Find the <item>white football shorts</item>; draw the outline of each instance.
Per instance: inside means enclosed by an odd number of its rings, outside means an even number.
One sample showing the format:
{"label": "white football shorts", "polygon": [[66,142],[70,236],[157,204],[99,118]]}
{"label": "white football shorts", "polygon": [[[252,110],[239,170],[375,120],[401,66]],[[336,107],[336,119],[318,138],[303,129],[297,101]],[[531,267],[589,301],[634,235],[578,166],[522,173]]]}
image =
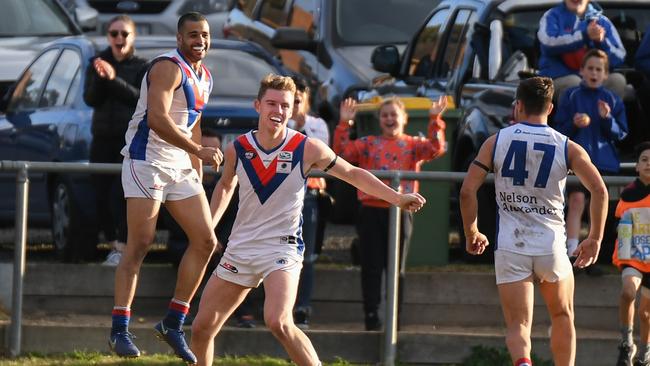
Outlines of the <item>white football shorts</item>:
{"label": "white football shorts", "polygon": [[167,200],[173,201],[180,200],[200,194],[204,194],[204,189],[201,183],[198,175],[194,169],[184,169],[162,168],[145,161],[125,158],[122,167],[122,182],[125,198],[146,198],[164,202]]}
{"label": "white football shorts", "polygon": [[556,282],[573,275],[572,265],[566,253],[560,252],[548,255],[536,256],[525,255],[502,250],[498,250],[494,252],[496,280],[497,284],[511,283],[523,280],[532,275],[542,282]]}
{"label": "white football shorts", "polygon": [[290,273],[297,281],[300,275],[302,267],[302,258],[295,255],[281,252],[277,253],[265,253],[257,255],[251,255],[241,256],[231,253],[227,247],[226,250],[213,274],[224,280],[246,287],[255,288],[272,272],[280,270]]}

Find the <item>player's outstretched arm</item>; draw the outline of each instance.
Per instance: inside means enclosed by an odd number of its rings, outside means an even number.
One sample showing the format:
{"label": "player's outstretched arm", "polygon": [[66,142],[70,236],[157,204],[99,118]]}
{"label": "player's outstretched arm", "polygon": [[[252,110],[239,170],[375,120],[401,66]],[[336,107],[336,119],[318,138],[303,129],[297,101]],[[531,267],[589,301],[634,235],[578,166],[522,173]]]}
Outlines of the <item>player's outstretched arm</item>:
{"label": "player's outstretched arm", "polygon": [[592,163],[586,151],[579,145],[569,140],[568,151],[569,165],[581,182],[589,191],[591,195],[590,204],[590,229],[587,238],[580,243],[573,255],[577,256],[574,266],[581,268],[591,265],[597,260],[604,233],[604,229],[608,206],[608,192],[600,174]]}
{"label": "player's outstretched arm", "polygon": [[226,148],[224,154],[225,161],[221,176],[213,192],[210,202],[210,208],[212,216],[212,223],[214,229],[217,226],[220,220],[229,204],[238,181],[235,171],[236,154],[235,149],[232,143],[229,143]]}
{"label": "player's outstretched arm", "polygon": [[402,194],[397,192],[366,170],[353,166],[342,158],[338,157],[329,147],[319,140],[313,139],[308,139],[305,148],[305,160],[308,170],[315,168],[323,170],[332,175],[352,185],[366,193],[384,200],[405,210],[412,212],[416,212],[423,206],[426,201],[422,196],[417,193]]}
{"label": "player's outstretched arm", "polygon": [[486,236],[479,232],[477,224],[478,208],[477,192],[485,180],[488,173],[492,168],[492,154],[495,142],[495,134],[485,141],[475,159],[469,168],[462,185],[460,193],[460,206],[464,232],[466,239],[466,248],[467,252],[474,255],[481,255],[489,244]]}

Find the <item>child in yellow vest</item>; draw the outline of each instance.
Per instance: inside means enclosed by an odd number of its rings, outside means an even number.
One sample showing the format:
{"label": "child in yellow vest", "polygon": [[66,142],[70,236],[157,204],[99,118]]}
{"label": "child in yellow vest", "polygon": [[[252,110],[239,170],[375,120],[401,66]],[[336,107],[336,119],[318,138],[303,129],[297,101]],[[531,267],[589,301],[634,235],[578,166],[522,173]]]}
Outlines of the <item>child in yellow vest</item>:
{"label": "child in yellow vest", "polygon": [[[622,338],[619,348],[619,356],[617,365],[632,365],[632,360],[635,354],[634,366],[650,365],[650,246],[650,142],[645,142],[636,147],[637,157],[636,169],[638,176],[634,182],[625,188],[617,205],[615,215],[619,220],[619,234],[613,255],[613,262],[622,272],[622,287],[619,310]],[[638,289],[641,289],[641,298],[638,311],[640,324],[640,346],[638,354],[633,339],[634,304]]]}

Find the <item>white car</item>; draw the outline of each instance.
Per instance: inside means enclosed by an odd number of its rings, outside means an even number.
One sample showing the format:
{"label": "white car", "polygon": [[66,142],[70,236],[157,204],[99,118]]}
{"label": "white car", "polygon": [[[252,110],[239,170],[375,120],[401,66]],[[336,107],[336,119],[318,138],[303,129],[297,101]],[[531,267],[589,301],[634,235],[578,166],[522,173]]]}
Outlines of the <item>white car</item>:
{"label": "white car", "polygon": [[59,38],[67,36],[80,35],[82,31],[57,0],[2,0],[2,10],[0,14],[0,97],[4,95],[7,87],[13,83],[38,52],[51,42]]}

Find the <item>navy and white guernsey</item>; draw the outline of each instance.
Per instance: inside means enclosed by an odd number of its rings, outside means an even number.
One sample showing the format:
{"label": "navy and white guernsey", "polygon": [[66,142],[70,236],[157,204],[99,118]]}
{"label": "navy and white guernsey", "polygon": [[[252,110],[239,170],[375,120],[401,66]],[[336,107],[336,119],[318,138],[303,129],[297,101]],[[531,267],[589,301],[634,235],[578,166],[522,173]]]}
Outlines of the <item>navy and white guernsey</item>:
{"label": "navy and white guernsey", "polygon": [[[126,134],[126,146],[121,150],[122,155],[133,160],[143,160],[161,167],[180,169],[188,169],[192,167],[188,153],[162,139],[152,130],[147,126],[147,115],[148,109],[147,102],[149,81],[148,83],[148,71],[143,79],[139,99],[133,116],[129,124]],[[213,83],[211,75],[205,66],[201,65],[201,72],[199,76],[177,49],[159,56],[153,61],[151,65],[160,60],[171,60],[179,66],[182,72],[182,80],[180,85],[174,90],[172,102],[168,114],[182,133],[189,138],[192,130],[207,102],[212,89]]]}
{"label": "navy and white guernsey", "polygon": [[267,253],[285,253],[301,259],[304,248],[302,237],[302,212],[305,190],[306,178],[303,172],[303,159],[306,136],[289,128],[282,144],[269,152],[259,145],[252,131],[240,136],[233,142],[237,158],[235,171],[239,181],[239,203],[237,215],[229,238],[228,247],[229,253],[241,256],[255,256]]}
{"label": "navy and white guernsey", "polygon": [[495,175],[495,185],[497,209],[497,238],[496,249],[528,255],[547,255],[559,252],[566,252],[566,239],[564,217],[564,194],[568,169],[568,138],[546,125],[519,123],[498,131],[493,154],[493,164]]}

